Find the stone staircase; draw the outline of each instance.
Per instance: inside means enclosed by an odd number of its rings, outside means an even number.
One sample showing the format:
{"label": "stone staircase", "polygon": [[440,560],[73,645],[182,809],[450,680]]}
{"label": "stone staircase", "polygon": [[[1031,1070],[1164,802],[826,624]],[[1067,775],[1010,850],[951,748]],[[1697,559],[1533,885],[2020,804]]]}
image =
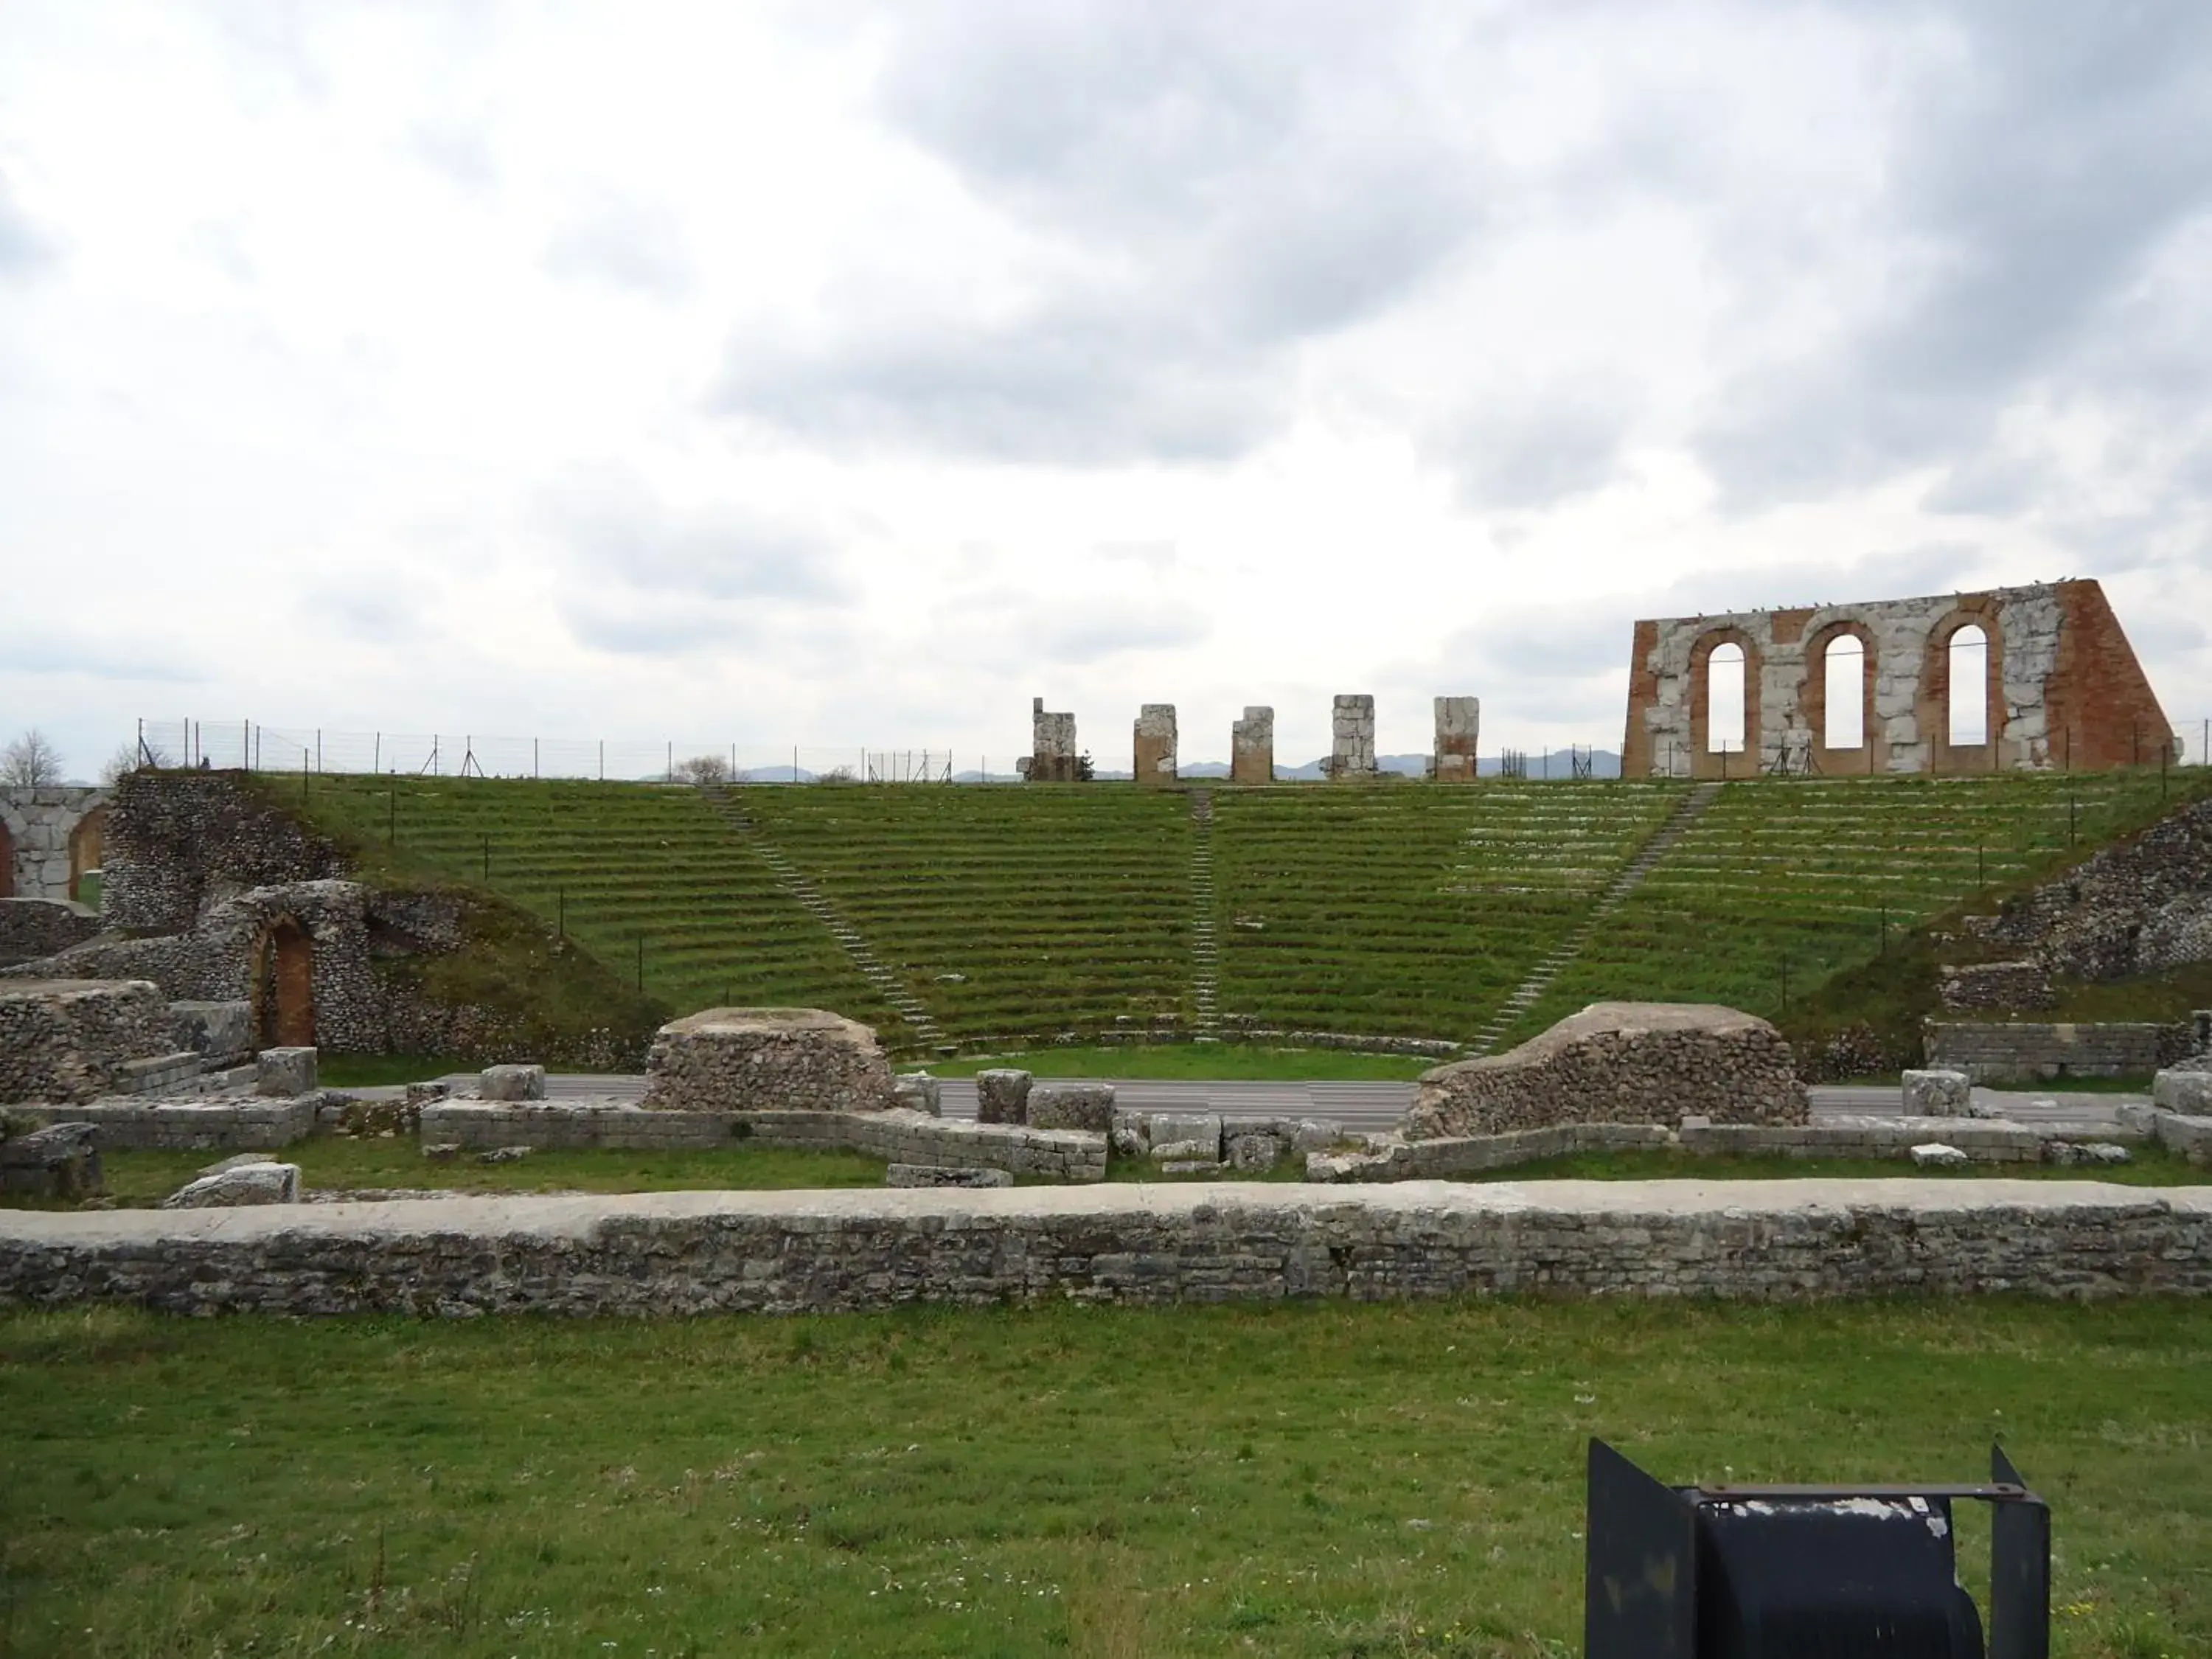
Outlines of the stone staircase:
{"label": "stone staircase", "polygon": [[778,884],[827,928],[853,963],[908,1026],[917,1044],[932,1047],[944,1042],[943,1032],[926,1007],[897,975],[876,956],[860,932],[820,891],[814,883],[764,837],[723,785],[701,785],[701,795],[768,868]]}
{"label": "stone staircase", "polygon": [[1215,897],[1211,836],[1212,817],[1210,790],[1198,789],[1191,792],[1191,809],[1194,830],[1192,872],[1193,936],[1192,962],[1194,1028],[1198,1041],[1218,1040],[1218,953],[1215,917]]}
{"label": "stone staircase", "polygon": [[1468,1044],[1470,1055],[1492,1054],[1499,1040],[1541,997],[1561,972],[1586,947],[1591,939],[1718,796],[1723,785],[1711,781],[1695,787],[1606,888],[1583,922],[1542,958]]}

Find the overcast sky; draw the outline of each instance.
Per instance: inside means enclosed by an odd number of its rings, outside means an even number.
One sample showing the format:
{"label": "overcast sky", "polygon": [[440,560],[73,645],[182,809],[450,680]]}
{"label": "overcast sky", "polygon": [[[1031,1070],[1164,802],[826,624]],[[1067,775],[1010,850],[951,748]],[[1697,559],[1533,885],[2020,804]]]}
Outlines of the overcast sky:
{"label": "overcast sky", "polygon": [[1374,692],[1383,751],[1426,750],[1432,694],[1480,695],[1485,748],[1620,740],[1632,617],[2100,576],[2176,720],[2211,714],[2212,4],[2030,3],[1140,4],[466,5],[9,0],[0,37],[0,726],[41,726],[88,776],[144,714],[335,728],[492,731],[779,747],[937,746],[1003,758],[1027,747],[1030,698],[1076,711],[1084,746],[1122,767],[1139,702],[1179,704],[1185,758],[1221,757],[1243,704],[1272,702],[1285,763],[1325,751],[1331,693]]}

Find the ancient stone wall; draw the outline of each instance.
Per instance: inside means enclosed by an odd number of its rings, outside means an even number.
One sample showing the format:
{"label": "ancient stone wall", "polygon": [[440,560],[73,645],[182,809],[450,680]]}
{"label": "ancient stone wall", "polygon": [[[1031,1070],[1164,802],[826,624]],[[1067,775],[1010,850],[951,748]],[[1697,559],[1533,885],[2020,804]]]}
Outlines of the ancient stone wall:
{"label": "ancient stone wall", "polygon": [[662,1026],[648,1053],[647,1106],[684,1110],[738,1110],[797,1109],[864,1111],[890,1109],[895,1094],[889,1065],[871,1028],[820,1010],[723,1008],[703,1011]]}
{"label": "ancient stone wall", "polygon": [[1341,780],[1366,780],[1376,776],[1374,699],[1370,694],[1341,694],[1334,696],[1332,712],[1332,752],[1326,767],[1329,776]]}
{"label": "ancient stone wall", "polygon": [[2049,974],[2094,981],[2123,978],[2212,960],[2212,799],[2185,805],[2128,842],[2106,848],[2053,880],[2008,902],[1995,920],[1975,929],[1990,944],[2022,948]]}
{"label": "ancient stone wall", "polygon": [[1803,1124],[1808,1103],[1790,1048],[1771,1024],[1735,1010],[1700,1005],[1599,1003],[1568,1018],[1503,1055],[1484,1056],[1436,1068],[1422,1075],[1404,1126],[1408,1140],[1485,1134],[1572,1123],[1671,1124],[1685,1115],[1700,1115],[1719,1123]]}
{"label": "ancient stone wall", "polygon": [[110,926],[155,933],[180,934],[192,928],[206,908],[246,890],[343,877],[348,863],[334,844],[256,795],[241,774],[144,771],[130,774],[115,787],[106,825],[102,915]]}
{"label": "ancient stone wall", "polygon": [[0,787],[0,896],[71,901],[80,897],[83,874],[102,867],[104,828],[109,794],[105,789],[77,786]]}
{"label": "ancient stone wall", "polygon": [[1176,711],[1174,705],[1146,704],[1142,707],[1133,728],[1133,776],[1139,786],[1162,786],[1176,782],[1178,774],[1178,747]]}
{"label": "ancient stone wall", "polygon": [[0,899],[0,967],[12,966],[44,957],[88,939],[100,930],[100,919],[86,907],[64,900],[37,898]]}
{"label": "ancient stone wall", "polygon": [[1930,1021],[1924,1030],[1927,1064],[1931,1067],[1964,1071],[1977,1082],[2053,1081],[2067,1078],[2145,1076],[2186,1058],[2195,1048],[2195,1030],[2190,1022],[2073,1024],[2007,1021],[1982,1023]]}
{"label": "ancient stone wall", "polygon": [[[2065,766],[2084,770],[2157,763],[2173,741],[2172,732],[2098,582],[2084,580],[1918,599],[1638,622],[1634,629],[1622,775],[1712,777],[1779,767],[1843,775],[1872,772],[1960,773]],[[1745,654],[1746,741],[1729,760],[1711,750],[1709,659],[1721,644],[1736,644]],[[1988,635],[1984,684],[1958,690],[1983,702],[1987,741],[1958,747],[1950,744],[1950,641],[1970,624]],[[1826,652],[1844,638],[1856,640],[1863,654],[1863,744],[1833,750],[1826,743]]]}
{"label": "ancient stone wall", "polygon": [[148,981],[0,979],[0,1102],[80,1102],[126,1087],[131,1063],[170,1054],[178,1047],[174,1023],[161,990]]}
{"label": "ancient stone wall", "polygon": [[1435,734],[1431,775],[1437,781],[1468,782],[1476,779],[1480,728],[1480,700],[1473,696],[1438,696],[1434,699]]}
{"label": "ancient stone wall", "polygon": [[1232,723],[1231,782],[1249,785],[1271,784],[1274,780],[1273,708],[1267,706],[1247,706],[1242,719]]}
{"label": "ancient stone wall", "polygon": [[1047,711],[1041,697],[1033,700],[1033,751],[1018,767],[1024,776],[1031,782],[1072,782],[1080,781],[1081,774],[1074,714]]}
{"label": "ancient stone wall", "polygon": [[1867,1182],[1559,1183],[1530,1186],[1416,1182],[1344,1191],[1207,1183],[951,1191],[703,1192],[483,1199],[468,1202],[276,1206],[227,1212],[217,1227],[189,1212],[0,1211],[0,1305],[118,1304],[173,1312],[643,1315],[850,1311],[925,1303],[968,1304],[1077,1300],[1140,1304],[1326,1297],[1387,1300],[1518,1294],[1802,1301],[1846,1296],[2006,1293],[2069,1299],[2212,1293],[2212,1189],[1990,1181]]}

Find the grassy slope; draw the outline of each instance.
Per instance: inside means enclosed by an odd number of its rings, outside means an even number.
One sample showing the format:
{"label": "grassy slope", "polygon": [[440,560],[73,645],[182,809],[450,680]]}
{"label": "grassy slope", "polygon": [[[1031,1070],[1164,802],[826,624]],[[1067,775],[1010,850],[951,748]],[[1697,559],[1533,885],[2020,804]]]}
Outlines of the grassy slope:
{"label": "grassy slope", "polygon": [[[112,1311],[0,1315],[0,1649],[20,1656],[213,1653],[495,1656],[781,1654],[1569,1656],[1579,1644],[1583,1449],[1601,1435],[1665,1480],[1980,1479],[1995,1435],[2055,1506],[2058,1659],[2140,1659],[2212,1650],[2212,1408],[2201,1381],[2212,1305],[1895,1301],[1793,1308],[1538,1302],[1142,1310],[1073,1307],[813,1318],[612,1322],[183,1321]],[[1987,1524],[1970,1504],[1960,1515],[1970,1584]]]}
{"label": "grassy slope", "polygon": [[[1911,953],[1917,926],[2044,876],[2212,783],[2194,770],[2161,781],[2157,773],[1734,783],[1510,1034],[1513,1041],[1601,997],[1723,1001],[1795,1023],[1808,999],[1875,1016],[1902,1041],[1932,994],[1931,965],[1882,959],[1885,917],[1892,951]],[[1671,783],[1486,783],[1472,788],[1313,787],[1213,791],[1220,1005],[1225,1017],[1265,1025],[1465,1036],[1561,938],[1682,797]],[[1183,793],[1117,787],[972,789],[865,786],[734,791],[758,831],[811,878],[955,1038],[1055,1034],[1189,1019],[1192,818]],[[896,1045],[908,1034],[818,921],[775,886],[750,843],[688,788],[527,781],[318,779],[308,810],[399,875],[465,884],[488,884],[545,922],[556,921],[618,975],[633,975],[642,935],[648,997],[674,1012],[724,1001],[828,1006],[871,1021]],[[2084,994],[2100,1014],[2132,1006],[2131,989]]]}

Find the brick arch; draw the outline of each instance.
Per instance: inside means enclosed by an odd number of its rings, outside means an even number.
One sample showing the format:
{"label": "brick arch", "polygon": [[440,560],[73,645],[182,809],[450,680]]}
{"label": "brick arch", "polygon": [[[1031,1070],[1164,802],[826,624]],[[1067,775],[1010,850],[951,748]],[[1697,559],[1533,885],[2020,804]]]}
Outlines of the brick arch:
{"label": "brick arch", "polygon": [[[1825,623],[1807,639],[1804,655],[1805,674],[1798,687],[1797,706],[1807,724],[1814,769],[1823,774],[1887,770],[1889,747],[1876,713],[1875,690],[1878,673],[1878,648],[1872,629],[1863,622],[1844,617]],[[1863,651],[1862,744],[1859,747],[1831,749],[1826,743],[1826,665],[1828,650],[1837,639],[1847,636],[1859,640]]]}
{"label": "brick arch", "polygon": [[70,871],[67,897],[75,902],[80,898],[82,880],[87,872],[102,868],[105,829],[109,808],[101,804],[82,815],[70,830],[69,837]]}
{"label": "brick arch", "polygon": [[[1928,757],[1927,770],[1939,775],[1996,770],[2007,720],[2003,685],[2004,636],[2002,623],[2002,603],[1993,593],[1963,596],[1954,610],[1937,621],[1928,633],[1916,702],[1916,720]],[[1950,646],[1954,635],[1967,625],[1979,626],[1987,641],[1984,694],[1984,744],[1954,746],[1950,740]]]}
{"label": "brick arch", "polygon": [[286,913],[270,918],[264,925],[253,948],[251,997],[258,1047],[309,1047],[316,1044],[313,937],[296,918]]}
{"label": "brick arch", "polygon": [[[1759,644],[1743,629],[1725,625],[1704,632],[1692,645],[1688,664],[1690,720],[1691,775],[1693,778],[1754,775],[1759,769],[1760,738],[1760,683],[1763,663]],[[1710,660],[1712,652],[1723,644],[1736,644],[1744,654],[1745,750],[1724,757],[1709,752],[1711,702]]]}

